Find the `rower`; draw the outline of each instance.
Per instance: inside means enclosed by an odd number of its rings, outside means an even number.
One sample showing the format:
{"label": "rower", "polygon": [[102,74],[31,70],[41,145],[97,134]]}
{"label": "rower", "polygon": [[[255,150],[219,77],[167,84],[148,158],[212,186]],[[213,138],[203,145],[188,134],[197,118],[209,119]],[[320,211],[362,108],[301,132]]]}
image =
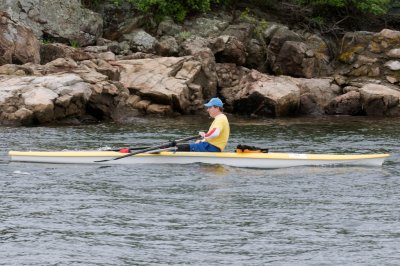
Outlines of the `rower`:
{"label": "rower", "polygon": [[214,118],[214,119],[207,133],[203,132],[199,132],[199,134],[202,138],[202,139],[190,144],[183,144],[177,145],[179,151],[204,152],[219,152],[223,151],[228,141],[230,132],[230,128],[228,120],[226,116],[223,112],[223,102],[218,98],[211,98],[208,103],[204,104],[210,117]]}

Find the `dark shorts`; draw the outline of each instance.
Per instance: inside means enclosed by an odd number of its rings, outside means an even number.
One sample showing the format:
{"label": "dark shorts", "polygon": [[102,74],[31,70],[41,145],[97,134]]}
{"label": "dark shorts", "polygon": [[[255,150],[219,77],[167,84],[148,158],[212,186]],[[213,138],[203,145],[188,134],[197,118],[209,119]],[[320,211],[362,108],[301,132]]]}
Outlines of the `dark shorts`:
{"label": "dark shorts", "polygon": [[201,142],[197,143],[189,144],[190,146],[190,151],[193,152],[220,152],[221,150],[217,147],[208,143],[209,142]]}

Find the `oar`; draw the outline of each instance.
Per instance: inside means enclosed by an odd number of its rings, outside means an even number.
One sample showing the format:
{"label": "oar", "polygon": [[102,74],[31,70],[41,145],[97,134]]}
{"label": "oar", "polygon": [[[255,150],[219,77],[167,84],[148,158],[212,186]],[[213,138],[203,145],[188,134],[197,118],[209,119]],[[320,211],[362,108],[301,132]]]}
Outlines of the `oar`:
{"label": "oar", "polygon": [[179,147],[174,146],[176,147],[172,147],[166,148],[158,149],[146,152],[144,153],[149,154],[155,154],[159,153],[163,151],[172,151],[176,152],[178,148]]}
{"label": "oar", "polygon": [[201,136],[197,135],[195,136],[193,136],[177,140],[176,140],[166,143],[156,146],[151,147],[137,151],[132,153],[128,153],[125,155],[111,159],[109,159],[94,161],[95,162],[105,162],[109,161],[122,159],[127,157],[151,151],[160,149],[174,146],[179,142],[187,141],[199,138]]}
{"label": "oar", "polygon": [[135,150],[140,150],[149,148],[149,146],[144,146],[146,147],[134,147],[130,148],[126,147],[122,147],[117,149],[108,149],[105,151],[114,151],[118,152],[122,149]]}

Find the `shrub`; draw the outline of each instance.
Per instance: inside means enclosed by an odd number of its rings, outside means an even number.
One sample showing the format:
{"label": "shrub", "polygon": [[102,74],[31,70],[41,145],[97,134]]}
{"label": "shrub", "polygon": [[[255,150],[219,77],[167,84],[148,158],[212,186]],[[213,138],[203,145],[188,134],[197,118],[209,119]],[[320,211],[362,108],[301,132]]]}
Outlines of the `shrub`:
{"label": "shrub", "polygon": [[292,1],[302,5],[309,6],[315,8],[325,8],[323,9],[336,8],[343,9],[349,11],[353,10],[358,11],[364,13],[368,13],[376,15],[381,15],[387,13],[391,3],[394,0],[294,0]]}

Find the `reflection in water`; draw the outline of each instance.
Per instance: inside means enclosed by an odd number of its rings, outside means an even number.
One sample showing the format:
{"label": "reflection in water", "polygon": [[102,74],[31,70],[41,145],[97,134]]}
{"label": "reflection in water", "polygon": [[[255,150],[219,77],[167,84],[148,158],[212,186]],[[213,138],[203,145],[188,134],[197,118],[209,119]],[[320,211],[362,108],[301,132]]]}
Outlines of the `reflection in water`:
{"label": "reflection in water", "polygon": [[201,173],[208,173],[213,174],[217,176],[223,176],[221,177],[228,175],[230,172],[229,168],[227,166],[215,164],[216,165],[206,164],[202,164],[200,169]]}

